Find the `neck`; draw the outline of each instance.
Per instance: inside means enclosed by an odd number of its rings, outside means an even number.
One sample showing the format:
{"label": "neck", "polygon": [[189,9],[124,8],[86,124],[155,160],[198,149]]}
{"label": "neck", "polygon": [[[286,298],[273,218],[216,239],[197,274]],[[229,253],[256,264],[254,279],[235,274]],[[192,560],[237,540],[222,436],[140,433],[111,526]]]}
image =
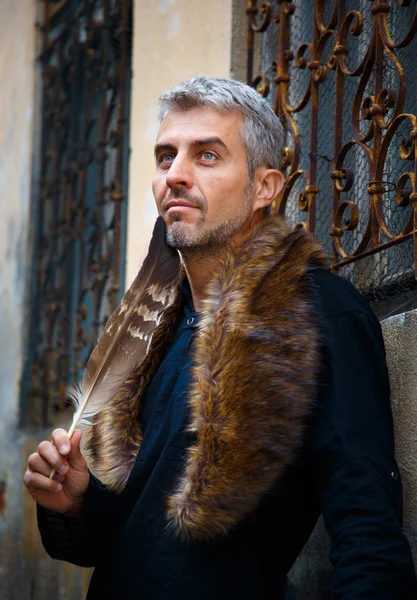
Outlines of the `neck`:
{"label": "neck", "polygon": [[194,308],[199,313],[202,309],[202,303],[206,296],[207,285],[215,278],[220,266],[220,260],[225,250],[214,253],[211,251],[210,255],[206,255],[197,253],[191,253],[184,251],[180,252],[182,261],[187,277],[190,286]]}
{"label": "neck", "polygon": [[220,268],[221,261],[227,251],[231,251],[240,245],[251,227],[262,218],[260,214],[255,213],[247,224],[237,232],[221,247],[216,247],[185,249],[179,251],[181,258],[187,277],[190,286],[194,308],[198,312],[202,310],[203,306],[203,302],[207,294],[207,287],[211,281],[215,278]]}

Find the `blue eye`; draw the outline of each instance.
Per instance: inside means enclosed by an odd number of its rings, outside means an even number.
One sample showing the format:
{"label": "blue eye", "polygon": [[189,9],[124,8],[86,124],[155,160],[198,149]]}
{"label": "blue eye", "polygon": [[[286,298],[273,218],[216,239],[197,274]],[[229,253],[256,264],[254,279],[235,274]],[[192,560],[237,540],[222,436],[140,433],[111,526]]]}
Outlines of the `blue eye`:
{"label": "blue eye", "polygon": [[174,156],[171,154],[166,154],[162,156],[161,156],[159,160],[160,163],[164,163],[171,162],[174,160]]}
{"label": "blue eye", "polygon": [[202,153],[202,159],[208,161],[212,161],[216,159],[217,158],[215,154],[209,151],[206,151]]}

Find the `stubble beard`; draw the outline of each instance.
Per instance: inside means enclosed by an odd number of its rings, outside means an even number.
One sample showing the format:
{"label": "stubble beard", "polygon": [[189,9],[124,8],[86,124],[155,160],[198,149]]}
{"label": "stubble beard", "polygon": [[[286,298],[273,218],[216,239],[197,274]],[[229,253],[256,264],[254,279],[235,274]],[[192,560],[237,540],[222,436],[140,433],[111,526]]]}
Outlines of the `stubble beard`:
{"label": "stubble beard", "polygon": [[229,241],[238,233],[249,220],[252,214],[252,185],[248,185],[244,192],[242,202],[241,210],[237,216],[211,229],[204,229],[205,217],[203,213],[192,226],[184,222],[179,218],[171,225],[167,232],[166,236],[167,244],[185,254],[202,257],[214,254],[224,248]]}

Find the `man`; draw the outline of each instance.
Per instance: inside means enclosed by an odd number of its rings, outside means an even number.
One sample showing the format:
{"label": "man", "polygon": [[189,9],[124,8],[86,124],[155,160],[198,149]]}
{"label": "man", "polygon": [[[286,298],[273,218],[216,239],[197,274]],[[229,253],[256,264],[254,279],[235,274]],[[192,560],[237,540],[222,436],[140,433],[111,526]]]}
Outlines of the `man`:
{"label": "man", "polygon": [[[45,547],[52,557],[95,568],[88,599],[256,600],[285,598],[286,574],[308,538],[321,511],[331,538],[331,557],[334,567],[332,592],[334,599],[396,599],[417,597],[416,582],[410,550],[401,530],[402,508],[401,485],[395,460],[388,380],[380,326],[368,306],[350,284],[329,273],[317,242],[302,229],[289,232],[281,219],[267,214],[284,181],[278,167],[284,135],[278,119],[266,102],[249,87],[231,80],[196,77],[162,95],[159,102],[160,128],[155,149],[156,169],[152,186],[159,214],[165,222],[167,243],[179,251],[184,274],[175,299],[155,331],[144,364],[130,375],[115,398],[103,409],[88,436],[94,471],[101,481],[90,475],[80,448],[81,432],[77,429],[71,440],[60,428],[30,456],[24,482],[38,505],[39,526]],[[52,468],[58,471],[53,480],[48,478]]]}

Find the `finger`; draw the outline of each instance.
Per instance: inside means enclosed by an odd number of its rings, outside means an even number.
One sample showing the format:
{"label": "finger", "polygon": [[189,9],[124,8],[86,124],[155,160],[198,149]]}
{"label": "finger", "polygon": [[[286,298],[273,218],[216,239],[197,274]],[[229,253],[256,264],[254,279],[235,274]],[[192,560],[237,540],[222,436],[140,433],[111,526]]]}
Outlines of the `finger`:
{"label": "finger", "polygon": [[80,444],[82,436],[82,430],[78,429],[75,429],[72,436],[71,441],[71,452],[76,453],[81,452],[80,449]]}
{"label": "finger", "polygon": [[75,429],[71,439],[71,450],[67,457],[69,463],[74,467],[78,469],[86,469],[86,462],[80,448],[80,443],[82,435],[82,431],[78,429]]}
{"label": "finger", "polygon": [[29,492],[33,493],[40,490],[52,492],[60,492],[62,489],[62,484],[39,473],[35,473],[28,469],[24,476],[24,482]]}
{"label": "finger", "polygon": [[[46,476],[49,476],[51,471],[51,464],[44,459],[39,453],[35,453],[29,456],[28,465],[31,471],[40,473]],[[59,474],[65,475],[69,468],[68,462],[64,461],[59,469]],[[58,481],[57,477],[54,478]]]}
{"label": "finger", "polygon": [[52,431],[52,440],[54,444],[60,453],[65,456],[70,453],[71,447],[71,443],[66,430],[60,428]]}
{"label": "finger", "polygon": [[25,485],[28,489],[31,492],[36,491],[32,483],[32,478],[33,472],[28,468],[24,474],[23,479]]}
{"label": "finger", "polygon": [[49,474],[52,468],[60,473],[64,474],[68,471],[69,467],[66,457],[61,456],[57,449],[53,443],[46,441],[44,441],[39,444],[38,449],[38,453],[42,459],[44,459],[49,466]]}

